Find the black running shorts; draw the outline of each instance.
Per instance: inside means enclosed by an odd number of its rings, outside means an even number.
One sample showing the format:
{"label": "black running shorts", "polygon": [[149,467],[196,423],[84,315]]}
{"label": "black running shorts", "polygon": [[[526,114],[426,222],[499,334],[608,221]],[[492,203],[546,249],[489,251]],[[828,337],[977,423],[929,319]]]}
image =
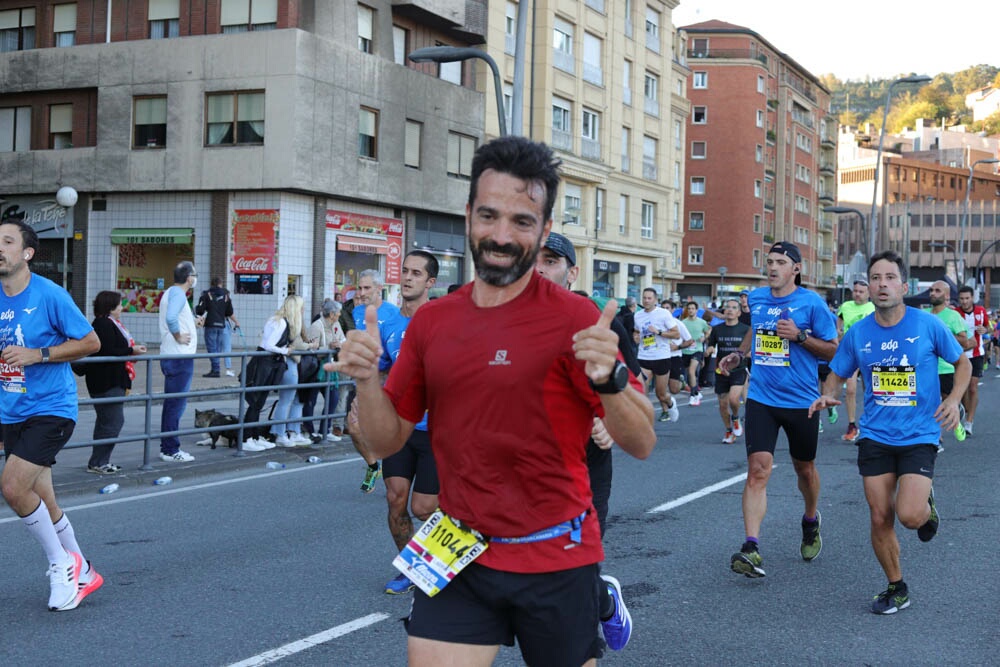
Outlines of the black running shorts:
{"label": "black running shorts", "polygon": [[741,391],[746,381],[746,370],[741,369],[731,371],[728,376],[720,373],[715,373],[715,394],[719,395],[726,394],[734,387]]}
{"label": "black running shorts", "polygon": [[886,445],[865,437],[858,441],[858,466],[860,474],[865,477],[894,473],[898,477],[904,474],[917,474],[933,479],[934,466],[937,454],[937,444],[921,444],[901,446]]}
{"label": "black running shorts", "polygon": [[434,457],[432,453],[430,438],[428,432],[415,429],[401,450],[382,461],[382,473],[384,478],[397,477],[405,478],[413,484],[412,490],[417,493],[435,495],[439,494],[439,484]]}
{"label": "black running shorts", "polygon": [[972,377],[978,378],[983,377],[984,372],[984,368],[985,356],[980,356],[976,357],[972,357],[970,360],[972,364]]}
{"label": "black running shorts", "polygon": [[39,466],[50,467],[56,463],[56,456],[71,437],[75,428],[75,421],[66,418],[51,416],[36,416],[17,423],[3,425],[3,442],[8,457],[13,455]]}
{"label": "black running shorts", "polygon": [[671,359],[667,358],[661,359],[649,359],[647,360],[639,359],[638,362],[641,368],[651,371],[654,375],[659,376],[669,375],[671,368]]}
{"label": "black running shorts", "polygon": [[940,394],[942,398],[946,397],[953,391],[954,385],[954,373],[949,373],[945,374],[939,374]]}
{"label": "black running shorts", "polygon": [[807,462],[815,460],[818,437],[818,413],[809,418],[807,408],[783,408],[770,406],[747,398],[745,413],[745,434],[747,455],[756,452],[767,452],[774,455],[779,430],[784,429],[789,443],[789,453],[793,459]]}
{"label": "black running shorts", "polygon": [[416,588],[407,627],[409,636],[447,642],[480,645],[513,645],[516,637],[525,663],[531,665],[578,667],[592,658],[601,658],[604,645],[598,634],[600,588],[602,584],[597,564],[556,572],[533,574],[502,572],[472,563],[432,599]]}

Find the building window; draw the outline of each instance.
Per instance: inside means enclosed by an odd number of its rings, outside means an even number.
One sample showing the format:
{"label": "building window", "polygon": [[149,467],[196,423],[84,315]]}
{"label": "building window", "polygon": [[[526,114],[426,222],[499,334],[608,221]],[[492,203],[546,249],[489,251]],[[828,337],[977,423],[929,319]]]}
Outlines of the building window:
{"label": "building window", "polygon": [[796,179],[803,182],[807,184],[811,184],[811,170],[804,165],[796,163],[795,167],[795,171]]}
{"label": "building window", "polygon": [[761,256],[762,254],[760,249],[753,249],[753,268],[761,268]]}
{"label": "building window", "polygon": [[691,157],[694,159],[706,159],[706,142],[702,141],[694,141],[691,145]]}
{"label": "building window", "polygon": [[222,0],[221,17],[222,32],[225,34],[240,33],[251,31],[260,31],[277,29],[277,0]]}
{"label": "building window", "polygon": [[624,0],[624,32],[626,37],[633,40],[633,9],[632,0]]}
{"label": "building window", "polygon": [[588,82],[598,86],[603,86],[602,57],[602,40],[598,37],[586,32],[584,33],[583,74],[583,79]]}
{"label": "building window", "polygon": [[453,132],[449,132],[448,137],[447,170],[448,175],[467,180],[471,179],[472,160],[476,147],[476,141],[474,137],[468,136]]}
{"label": "building window", "polygon": [[600,133],[600,113],[584,108],[582,114],[581,135],[582,139],[581,150],[581,154],[584,158],[599,160],[601,156]]}
{"label": "building window", "polygon": [[702,265],[704,261],[704,248],[699,246],[690,246],[688,250],[688,263],[692,265]]}
{"label": "building window", "polygon": [[[438,75],[440,79],[456,85],[462,85],[463,65],[462,61],[454,61],[456,62],[442,63],[439,64],[439,71]],[[436,42],[436,46],[449,46],[440,42]]]}
{"label": "building window", "polygon": [[556,17],[553,32],[554,64],[557,68],[561,69],[570,73],[574,73],[573,42],[573,33],[574,29],[573,25]]}
{"label": "building window", "polygon": [[53,8],[53,21],[54,47],[68,47],[75,45],[75,38],[77,19],[77,4],[75,3],[55,5]]}
{"label": "building window", "polygon": [[565,150],[571,150],[572,146],[572,127],[571,123],[572,111],[572,104],[568,101],[557,97],[553,97],[552,116],[552,143],[553,147]]}
{"label": "building window", "polygon": [[689,212],[689,230],[704,230],[704,212]]}
{"label": "building window", "polygon": [[762,197],[762,183],[758,180],[754,180],[754,195],[757,199]]}
{"label": "building window", "polygon": [[606,191],[598,187],[595,191],[595,231],[599,231],[604,229],[604,222],[603,218],[605,206]]}
{"label": "building window", "polygon": [[622,127],[621,148],[621,171],[624,173],[630,173],[631,134],[630,127]]}
{"label": "building window", "polygon": [[647,71],[644,80],[644,112],[655,117],[659,117],[658,96],[658,86],[659,80],[658,76]]}
{"label": "building window", "polygon": [[673,187],[678,190],[681,188],[681,164],[679,161],[675,161],[674,165],[673,182]]}
{"label": "building window", "polygon": [[25,8],[0,11],[0,52],[6,52],[31,49],[35,48],[35,8]]}
{"label": "building window", "polygon": [[795,195],[794,206],[796,211],[805,214],[810,214],[811,209],[810,200],[806,198],[799,195]]}
{"label": "building window", "polygon": [[72,140],[73,104],[58,104],[49,106],[49,148],[54,149],[67,149],[73,147]]}
{"label": "building window", "polygon": [[753,229],[754,233],[761,233],[761,215],[753,215]]}
{"label": "building window", "polygon": [[705,58],[708,54],[708,38],[694,38],[690,40],[690,50],[694,58]]}
{"label": "building window", "polygon": [[644,135],[643,138],[643,178],[647,180],[656,181],[658,176],[657,163],[658,143],[657,139]]}
{"label": "building window", "polygon": [[755,120],[757,128],[762,128],[764,125],[764,112],[761,110],[757,110]]}
{"label": "building window", "polygon": [[579,225],[582,206],[582,191],[581,186],[565,182],[564,187],[563,224]]}
{"label": "building window", "polygon": [[673,124],[674,147],[679,151],[681,150],[682,146],[682,137],[683,131],[682,122],[679,120],[675,120]]}
{"label": "building window", "polygon": [[646,48],[656,53],[660,53],[660,13],[647,6],[646,13],[645,27],[646,37]]}
{"label": "building window", "polygon": [[206,145],[262,144],[264,140],[264,92],[227,92],[207,94],[207,122]]}
{"label": "building window", "polygon": [[672,229],[676,231],[680,231],[680,203],[675,201],[673,205]]}
{"label": "building window", "polygon": [[399,26],[393,25],[393,39],[394,63],[405,66],[406,62],[406,58],[408,37],[408,30]]}
{"label": "building window", "polygon": [[368,158],[374,160],[378,160],[378,111],[364,107],[359,108],[358,153],[360,157]]}
{"label": "building window", "polygon": [[133,148],[162,148],[166,146],[167,115],[167,99],[165,95],[155,97],[137,97],[134,101],[134,115]]}
{"label": "building window", "polygon": [[632,91],[631,87],[632,77],[632,62],[628,60],[624,60],[622,73],[623,79],[623,103],[627,106],[631,106],[632,102]]}
{"label": "building window", "polygon": [[514,55],[516,48],[516,28],[518,4],[508,1],[506,2],[505,19],[505,45],[504,49],[506,54]]}
{"label": "building window", "polygon": [[420,161],[422,134],[422,123],[408,119],[405,124],[404,151],[404,163],[406,167],[420,168]]}
{"label": "building window", "polygon": [[757,75],[757,92],[763,94],[765,91],[765,77],[762,75]]}
{"label": "building window", "polygon": [[23,152],[31,149],[31,106],[0,108],[0,152]]}
{"label": "building window", "polygon": [[705,177],[691,177],[690,182],[690,195],[704,195],[706,190]]}
{"label": "building window", "polygon": [[694,106],[692,109],[692,124],[707,124],[707,106]]}
{"label": "building window", "polygon": [[503,106],[506,123],[506,127],[511,130],[513,123],[513,116],[512,112],[513,106],[513,86],[509,83],[503,83],[502,87],[503,91]]}
{"label": "building window", "polygon": [[707,89],[708,85],[708,73],[704,71],[693,71],[692,85],[693,89]]}
{"label": "building window", "polygon": [[150,39],[158,39],[179,37],[179,0],[149,0],[148,10],[149,32]]}
{"label": "building window", "polygon": [[374,11],[372,8],[359,4],[358,7],[358,49],[365,53],[373,54],[373,37]]}
{"label": "building window", "polygon": [[654,239],[654,227],[656,215],[656,204],[652,202],[642,201],[641,206],[641,227],[640,236],[644,239]]}
{"label": "building window", "polygon": [[755,159],[757,163],[763,162],[763,147],[758,144],[755,148]]}
{"label": "building window", "polygon": [[[812,139],[804,134],[796,133],[796,146],[803,151],[810,153],[812,152]],[[914,182],[916,182],[916,171],[914,174]]]}
{"label": "building window", "polygon": [[619,218],[618,231],[620,235],[627,235],[627,224],[629,212],[629,195],[620,195],[619,204]]}

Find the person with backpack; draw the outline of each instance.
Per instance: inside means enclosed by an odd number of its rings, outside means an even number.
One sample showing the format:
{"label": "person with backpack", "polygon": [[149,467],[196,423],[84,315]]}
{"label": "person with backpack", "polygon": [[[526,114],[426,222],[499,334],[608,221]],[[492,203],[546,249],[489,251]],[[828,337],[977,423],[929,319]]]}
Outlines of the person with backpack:
{"label": "person with backpack", "polygon": [[[206,350],[210,353],[231,352],[231,341],[232,331],[239,328],[239,323],[235,316],[229,290],[223,287],[223,279],[217,276],[212,278],[210,289],[203,291],[196,307],[196,315],[205,317],[204,325]],[[220,357],[210,358],[211,368],[203,377],[220,378]],[[227,377],[234,377],[230,357],[224,357]]]}

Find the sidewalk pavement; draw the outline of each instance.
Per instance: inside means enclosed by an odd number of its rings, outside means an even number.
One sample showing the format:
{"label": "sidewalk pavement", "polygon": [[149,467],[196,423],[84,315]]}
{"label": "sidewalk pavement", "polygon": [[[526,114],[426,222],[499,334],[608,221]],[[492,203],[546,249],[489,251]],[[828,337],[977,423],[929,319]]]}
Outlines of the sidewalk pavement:
{"label": "sidewalk pavement", "polygon": [[[356,455],[349,436],[344,435],[338,444],[326,441],[311,446],[290,448],[275,448],[261,452],[246,452],[244,456],[237,456],[237,450],[229,448],[221,437],[216,450],[195,443],[205,438],[205,434],[180,436],[181,448],[195,457],[194,461],[186,463],[163,462],[159,457],[159,438],[151,439],[149,470],[142,470],[145,440],[122,442],[116,445],[111,457],[111,462],[122,467],[122,472],[112,475],[101,475],[86,472],[92,447],[73,447],[74,443],[92,440],[95,417],[93,405],[80,406],[76,429],[70,441],[57,457],[57,463],[52,468],[54,486],[58,497],[74,494],[96,493],[107,484],[117,483],[122,487],[151,485],[158,477],[169,476],[175,480],[204,475],[259,468],[262,472],[267,461],[279,461],[287,464],[302,463],[311,455],[330,460]],[[229,388],[235,392],[232,396],[196,397],[189,399],[179,428],[194,428],[195,410],[214,408],[227,414],[238,415],[240,357],[233,357],[233,369],[237,377],[227,377],[215,378],[202,377],[210,370],[209,358],[196,359],[191,391]],[[147,365],[152,376],[152,394],[163,392],[163,378],[158,361],[147,362],[137,357],[133,394],[145,393]],[[125,404],[125,424],[120,435],[124,437],[144,433],[145,405],[141,402]],[[162,399],[155,399],[151,407],[151,432],[159,431]],[[77,379],[78,397],[85,400],[89,397],[83,377],[73,376]],[[317,402],[317,413],[321,412],[324,400],[321,396]],[[267,407],[276,399],[276,392],[270,392]]]}

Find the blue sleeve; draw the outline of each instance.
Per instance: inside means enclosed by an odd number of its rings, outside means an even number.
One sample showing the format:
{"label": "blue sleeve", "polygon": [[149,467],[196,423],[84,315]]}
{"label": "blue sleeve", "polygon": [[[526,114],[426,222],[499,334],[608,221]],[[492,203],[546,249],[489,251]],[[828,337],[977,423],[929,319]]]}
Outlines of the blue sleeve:
{"label": "blue sleeve", "polygon": [[54,322],[56,330],[67,339],[80,340],[87,336],[94,328],[77,306],[65,289],[57,288],[53,291],[54,299],[46,299],[46,303],[50,305],[50,321]]}
{"label": "blue sleeve", "polygon": [[836,319],[822,300],[817,295],[816,300],[818,302],[813,308],[813,336],[826,341],[831,341],[837,338],[837,332]]}
{"label": "blue sleeve", "polygon": [[[166,314],[166,323],[168,328],[172,334],[180,333],[179,316],[186,300],[184,292],[178,286],[171,286],[168,290],[168,308]],[[177,293],[180,294],[179,299]]]}
{"label": "blue sleeve", "polygon": [[848,331],[840,342],[834,357],[830,360],[829,365],[831,371],[841,378],[848,378],[852,376],[854,371],[858,369],[858,362],[854,353],[854,340],[856,333],[861,327],[853,326]]}

